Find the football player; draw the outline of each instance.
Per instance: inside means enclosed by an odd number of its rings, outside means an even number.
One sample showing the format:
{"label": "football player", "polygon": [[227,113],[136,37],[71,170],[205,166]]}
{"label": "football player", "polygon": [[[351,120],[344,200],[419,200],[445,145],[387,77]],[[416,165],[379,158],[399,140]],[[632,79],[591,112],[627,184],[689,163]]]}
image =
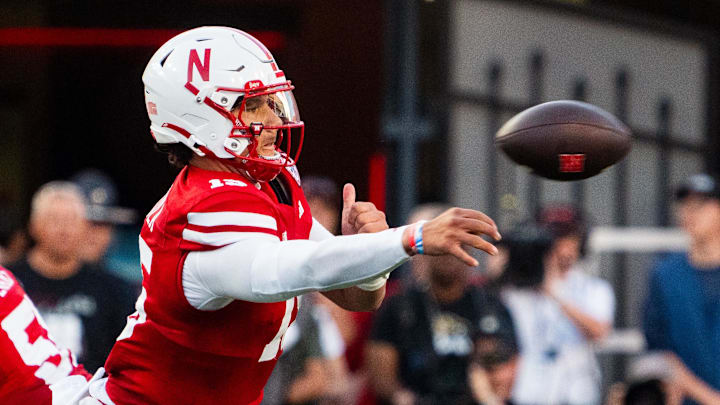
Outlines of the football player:
{"label": "football player", "polygon": [[4,405],[65,405],[75,402],[71,399],[83,390],[90,376],[83,367],[77,364],[72,353],[67,349],[59,348],[52,339],[35,307],[15,278],[8,270],[0,267],[0,360],[0,403]]}
{"label": "football player", "polygon": [[345,185],[341,236],[334,236],[311,217],[296,165],[305,132],[292,91],[293,86],[265,46],[247,33],[227,27],[202,27],[179,34],[163,45],[150,60],[144,72],[145,100],[154,140],[181,170],[168,192],[147,215],[139,238],[143,288],[135,309],[106,362],[108,377],[90,385],[90,393],[105,404],[259,404],[263,387],[281,351],[284,333],[297,314],[299,294],[320,290],[343,309],[369,311],[381,304],[388,273],[414,254],[453,254],[472,266],[478,263],[462,247],[471,246],[494,254],[496,248],[479,235],[500,238],[495,222],[480,212],[456,208],[427,223],[389,230],[383,213],[367,202],[356,202],[354,186]]}

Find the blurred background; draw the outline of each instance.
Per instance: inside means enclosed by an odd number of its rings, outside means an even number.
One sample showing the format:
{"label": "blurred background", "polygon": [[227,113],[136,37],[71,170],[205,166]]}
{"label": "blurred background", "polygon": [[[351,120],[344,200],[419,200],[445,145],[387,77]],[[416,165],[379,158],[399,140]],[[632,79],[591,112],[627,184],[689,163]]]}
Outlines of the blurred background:
{"label": "blurred background", "polygon": [[[227,0],[135,2],[3,0],[0,9],[0,209],[10,227],[25,223],[32,195],[39,186],[51,180],[68,179],[85,168],[97,168],[109,176],[117,188],[117,205],[138,211],[135,223],[119,225],[108,254],[111,269],[129,280],[139,280],[136,240],[141,218],[168,189],[176,172],[154,149],[142,96],[141,73],[154,50],[178,32],[201,25],[228,25],[250,32],[266,44],[296,87],[295,93],[306,128],[306,138],[299,166],[302,175],[325,175],[339,184],[353,182],[361,195],[387,211],[391,226],[402,224],[417,203],[437,201],[479,209],[494,217],[502,230],[534,216],[547,203],[572,203],[587,212],[598,232],[590,240],[592,272],[612,284],[617,298],[615,328],[631,332],[629,338],[608,349],[602,360],[606,386],[622,378],[625,369],[624,356],[637,348],[632,331],[638,328],[652,259],[659,251],[684,249],[684,238],[657,229],[672,226],[672,189],[692,173],[720,170],[720,116],[718,46],[720,3],[715,1],[568,0],[564,1],[433,0],[338,1],[326,0]],[[624,162],[589,180],[569,183],[540,180],[506,160],[493,146],[494,132],[512,115],[534,104],[555,99],[581,99],[609,110],[633,129],[633,150]],[[617,241],[629,226],[649,241],[640,248]]]}

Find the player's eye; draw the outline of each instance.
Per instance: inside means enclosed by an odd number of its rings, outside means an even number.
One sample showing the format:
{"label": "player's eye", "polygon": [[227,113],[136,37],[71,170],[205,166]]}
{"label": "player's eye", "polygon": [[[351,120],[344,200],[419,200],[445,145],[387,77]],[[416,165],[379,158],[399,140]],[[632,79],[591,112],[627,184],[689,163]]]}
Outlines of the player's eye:
{"label": "player's eye", "polygon": [[245,111],[248,112],[254,112],[256,111],[266,103],[266,97],[264,96],[258,96],[260,97],[256,97],[248,98],[245,105]]}

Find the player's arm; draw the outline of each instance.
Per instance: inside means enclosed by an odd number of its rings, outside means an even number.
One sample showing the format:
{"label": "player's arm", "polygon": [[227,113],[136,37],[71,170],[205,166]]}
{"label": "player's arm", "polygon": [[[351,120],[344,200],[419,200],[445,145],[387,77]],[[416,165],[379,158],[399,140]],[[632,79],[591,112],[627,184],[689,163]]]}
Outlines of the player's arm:
{"label": "player's arm", "polygon": [[[215,250],[207,251],[194,251],[189,253],[185,261],[182,281],[186,296],[193,306],[202,310],[205,303],[219,297],[224,297],[255,302],[277,302],[312,291],[329,291],[343,289],[370,282],[388,273],[407,260],[409,256],[416,253],[411,246],[419,227],[403,227],[372,233],[339,236],[320,241],[304,240],[280,241],[276,236],[255,232],[245,238]],[[463,250],[464,245],[472,246],[492,254],[496,254],[496,248],[479,235],[486,234],[499,239],[499,234],[493,220],[478,211],[455,208],[424,224],[422,237],[425,254],[436,255],[453,254],[469,265],[477,265],[477,261]]]}
{"label": "player's arm", "polygon": [[[381,303],[385,295],[385,285],[389,272],[368,281],[360,285],[341,289],[321,292],[324,296],[343,309],[351,311],[367,311],[377,309]],[[310,240],[319,242],[324,240],[331,239],[336,236],[327,230],[317,221],[313,218],[313,223],[310,234]],[[373,216],[372,220],[377,222],[373,226],[364,228],[364,230],[373,229],[367,233],[372,233],[388,229],[384,214],[379,211],[382,215]],[[347,217],[343,215],[343,222]],[[371,218],[367,216],[363,218]]]}
{"label": "player's arm", "polygon": [[[385,283],[389,274],[389,272],[374,279],[372,279],[360,285],[341,289],[321,292],[323,295],[341,308],[352,311],[366,311],[376,309],[381,303],[385,295]],[[373,233],[388,229],[384,214],[373,207],[372,208],[380,214],[370,216],[366,215],[361,218],[361,221],[367,220],[374,222],[371,224],[362,224],[366,225],[363,230],[364,233]],[[319,242],[324,240],[331,239],[335,237],[332,233],[325,229],[320,223],[313,219],[313,223],[310,234],[310,240]],[[343,223],[347,218],[345,214],[346,209],[344,208]],[[369,209],[369,207],[356,208],[357,209]]]}
{"label": "player's arm", "polygon": [[[341,227],[343,235],[350,235],[360,233],[375,233],[389,229],[384,213],[376,208],[374,204],[367,202],[357,202],[355,189],[352,184],[346,184],[343,189],[343,205]],[[343,309],[354,311],[365,311],[377,309],[383,301],[385,294],[385,287],[389,272],[378,277],[356,286],[347,288],[322,292],[326,297]],[[322,225],[313,223],[313,227]]]}

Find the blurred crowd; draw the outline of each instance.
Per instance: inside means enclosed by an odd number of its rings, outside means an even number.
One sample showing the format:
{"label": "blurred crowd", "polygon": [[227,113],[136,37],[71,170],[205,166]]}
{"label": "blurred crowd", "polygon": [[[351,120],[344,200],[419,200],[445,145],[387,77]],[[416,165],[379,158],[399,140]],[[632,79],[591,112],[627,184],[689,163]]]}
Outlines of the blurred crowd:
{"label": "blurred crowd", "polygon": [[[318,293],[302,296],[299,314],[283,340],[284,352],[266,387],[263,404],[356,404],[361,405],[460,404],[569,404],[720,404],[720,185],[714,177],[704,174],[691,177],[676,190],[678,221],[691,240],[688,252],[661,256],[651,272],[642,324],[648,351],[628,360],[627,376],[603,393],[603,376],[596,357],[596,345],[612,333],[617,302],[611,284],[589,271],[585,256],[591,223],[577,207],[559,203],[542,208],[535,217],[504,231],[497,256],[488,256],[480,269],[470,268],[455,258],[416,256],[390,279],[386,300],[377,313],[352,313],[340,309]],[[117,189],[110,178],[98,170],[86,170],[66,181],[54,181],[41,186],[34,195],[26,222],[7,209],[0,221],[0,263],[12,271],[33,300],[58,344],[71,349],[90,373],[102,366],[139,293],[138,283],[121,278],[109,267],[105,257],[117,226],[139,221],[134,211],[117,206]],[[313,216],[329,230],[337,234],[340,208],[339,187],[327,177],[304,177],[303,186]],[[432,219],[448,208],[443,204],[425,204],[414,209],[409,222]]]}

